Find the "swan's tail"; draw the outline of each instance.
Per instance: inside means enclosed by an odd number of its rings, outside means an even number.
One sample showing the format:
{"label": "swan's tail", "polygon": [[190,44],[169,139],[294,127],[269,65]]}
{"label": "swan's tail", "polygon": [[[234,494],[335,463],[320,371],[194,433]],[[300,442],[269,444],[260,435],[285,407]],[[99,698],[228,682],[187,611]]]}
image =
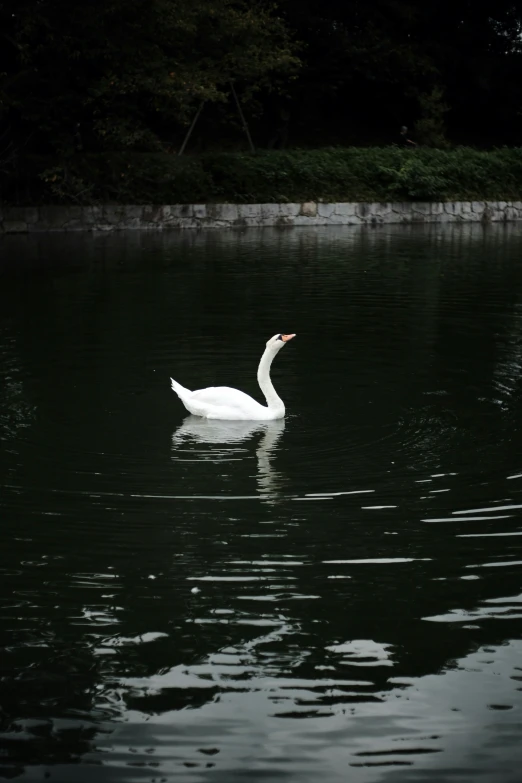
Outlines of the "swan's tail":
{"label": "swan's tail", "polygon": [[178,396],[182,400],[192,394],[192,392],[184,387],[173,379],[170,377],[171,382],[171,386],[173,390]]}

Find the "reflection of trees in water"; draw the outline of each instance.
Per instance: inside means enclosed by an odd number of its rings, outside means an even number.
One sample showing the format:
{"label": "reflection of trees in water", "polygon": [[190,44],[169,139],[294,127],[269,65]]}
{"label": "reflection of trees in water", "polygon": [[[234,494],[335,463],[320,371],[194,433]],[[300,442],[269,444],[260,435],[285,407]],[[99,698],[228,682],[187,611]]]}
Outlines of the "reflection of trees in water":
{"label": "reflection of trees in water", "polygon": [[522,301],[520,300],[519,289],[515,289],[513,306],[507,314],[505,330],[503,335],[497,335],[499,345],[494,370],[493,385],[498,394],[498,403],[509,407],[512,398],[520,388],[520,380],[522,376]]}
{"label": "reflection of trees in water", "polygon": [[5,750],[0,765],[0,776],[17,777],[28,766],[53,763],[74,764],[93,749],[93,742],[99,733],[108,730],[103,723],[117,713],[104,710],[99,699],[99,686],[104,677],[103,659],[95,656],[87,638],[67,639],[57,630],[42,629],[26,635],[25,641],[18,645],[11,637],[11,645],[3,651],[2,681],[0,685],[0,729]]}
{"label": "reflection of trees in water", "polygon": [[11,440],[15,438],[20,429],[26,428],[30,426],[34,420],[36,408],[26,400],[23,382],[10,378],[4,378],[0,395],[0,440]]}
{"label": "reflection of trees in water", "polygon": [[[256,395],[255,368],[260,348],[258,334],[262,331],[261,344],[273,330],[273,324],[259,326],[259,301],[267,300],[275,313],[288,311],[289,284],[275,285],[273,274],[283,274],[292,280],[292,299],[309,298],[312,290],[323,299],[336,298],[349,277],[350,312],[359,296],[368,297],[368,280],[376,273],[375,292],[377,300],[383,277],[393,277],[401,265],[408,264],[400,311],[409,308],[416,361],[427,362],[430,348],[444,337],[444,320],[448,320],[447,339],[459,340],[458,327],[450,320],[460,302],[455,299],[445,311],[440,300],[451,298],[451,288],[467,265],[458,258],[480,254],[489,265],[491,253],[509,243],[513,255],[522,247],[522,235],[518,224],[484,226],[477,224],[429,226],[330,227],[236,231],[133,232],[93,235],[87,244],[81,235],[7,236],[3,240],[7,258],[30,267],[31,274],[42,269],[45,258],[53,258],[53,289],[33,303],[44,319],[51,300],[57,322],[66,322],[69,328],[52,335],[63,351],[75,356],[75,332],[96,331],[105,349],[82,357],[82,372],[102,374],[109,379],[116,371],[127,373],[136,388],[143,388],[143,369],[166,336],[188,334],[195,340],[194,324],[205,322],[206,312],[216,312],[212,332],[203,336],[201,359],[190,368],[192,386],[209,385],[209,368],[203,364],[210,353],[214,356],[212,383],[222,377],[220,363],[233,334],[238,374],[250,386],[244,390]],[[465,306],[481,308],[488,303],[488,279],[480,292],[469,277],[463,288]],[[170,340],[159,369],[171,370],[175,357]],[[230,308],[230,287],[241,287],[241,309]],[[296,331],[301,323],[309,325],[306,310],[295,307]],[[439,248],[438,259],[424,257],[427,245]],[[116,281],[115,270],[138,274],[140,282],[120,274]],[[283,379],[286,371],[281,362],[273,371]],[[185,303],[181,308],[172,307],[173,294]],[[113,350],[120,355],[117,369],[111,359]],[[410,259],[405,261],[404,249],[407,244]],[[37,360],[40,338],[35,334]],[[257,264],[245,261],[256,254]],[[412,309],[410,295],[418,301]],[[492,346],[485,345],[486,358]],[[291,356],[283,359],[291,367]],[[67,268],[76,274],[64,275]]]}
{"label": "reflection of trees in water", "polygon": [[0,330],[0,439],[5,441],[14,439],[20,429],[29,427],[34,422],[36,407],[30,404],[27,399],[20,369],[21,362],[17,350],[16,340],[8,326]]}
{"label": "reflection of trees in water", "polygon": [[[18,347],[11,323],[7,318],[3,325],[0,322],[0,496],[6,495],[2,489],[2,469],[4,469],[5,485],[13,480],[20,466],[20,460],[18,456],[19,446],[16,440],[23,436],[22,432],[34,423],[36,416],[36,406],[31,404],[28,398],[21,370],[22,362],[18,352]],[[3,523],[10,523],[9,517]]]}
{"label": "reflection of trees in water", "polygon": [[[516,254],[516,245],[522,245],[521,225],[515,222],[484,225],[479,223],[406,225],[391,224],[375,226],[327,226],[288,228],[257,228],[217,231],[175,231],[155,232],[131,231],[90,234],[88,243],[81,232],[19,235],[6,235],[2,240],[3,268],[60,275],[65,270],[107,271],[124,267],[138,269],[143,267],[144,255],[153,252],[158,255],[145,257],[147,269],[168,268],[182,261],[198,264],[210,254],[220,270],[237,266],[244,268],[247,260],[248,277],[257,272],[250,259],[250,252],[261,252],[260,263],[280,266],[283,258],[285,268],[300,267],[312,259],[316,251],[321,251],[321,261],[328,264],[328,276],[344,276],[345,270],[333,262],[346,252],[351,263],[366,265],[371,259],[366,256],[359,260],[353,256],[353,251],[374,250],[382,255],[395,254],[399,246],[405,244],[421,251],[427,242],[440,245],[442,255],[447,256],[449,250],[455,256],[463,251],[483,252],[510,244]],[[401,263],[401,258],[394,255],[394,262]],[[327,285],[329,281],[323,273],[323,280]]]}

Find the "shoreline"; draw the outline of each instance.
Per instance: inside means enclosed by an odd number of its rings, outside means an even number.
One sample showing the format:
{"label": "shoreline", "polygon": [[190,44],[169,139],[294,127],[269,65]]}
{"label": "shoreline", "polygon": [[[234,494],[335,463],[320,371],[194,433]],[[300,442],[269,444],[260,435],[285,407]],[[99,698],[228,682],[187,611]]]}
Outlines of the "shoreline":
{"label": "shoreline", "polygon": [[107,231],[224,228],[349,225],[417,224],[428,223],[504,223],[522,220],[522,201],[386,202],[353,202],[331,203],[310,201],[301,203],[236,204],[128,205],[13,207],[0,207],[0,235],[44,232],[79,231],[102,232]]}

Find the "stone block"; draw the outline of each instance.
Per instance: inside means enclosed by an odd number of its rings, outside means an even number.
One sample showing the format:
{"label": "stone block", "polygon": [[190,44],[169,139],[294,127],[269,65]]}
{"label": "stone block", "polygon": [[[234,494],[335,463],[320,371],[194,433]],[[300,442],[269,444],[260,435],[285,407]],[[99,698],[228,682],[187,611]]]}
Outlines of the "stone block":
{"label": "stone block", "polygon": [[366,220],[370,215],[370,208],[371,204],[367,202],[361,202],[355,204],[355,210],[354,214],[362,219],[366,222]]}
{"label": "stone block", "polygon": [[175,205],[168,205],[168,220],[172,222],[174,220],[182,217],[184,218],[191,217],[193,213],[192,205],[184,204],[177,204]]}
{"label": "stone block", "polygon": [[184,218],[179,218],[178,227],[182,229],[189,229],[198,228],[198,224],[193,217],[182,217]]}
{"label": "stone block", "polygon": [[480,218],[482,222],[488,223],[492,221],[493,213],[492,209],[491,208],[490,202],[484,202],[484,208]]}
{"label": "stone block", "polygon": [[400,215],[411,214],[412,208],[412,202],[394,202],[390,205],[392,211]]}
{"label": "stone block", "polygon": [[260,205],[254,204],[238,204],[238,217],[242,217],[246,219],[254,219],[259,217],[260,213]]}
{"label": "stone block", "polygon": [[299,214],[293,218],[293,225],[298,226],[310,226],[317,225],[317,219],[314,217]]}
{"label": "stone block", "polygon": [[391,204],[387,202],[374,202],[368,204],[368,217],[372,218],[376,218],[379,222],[383,222],[388,216],[392,211]]}
{"label": "stone block", "polygon": [[104,205],[102,209],[102,215],[101,220],[111,227],[125,228],[126,212],[125,205]]}
{"label": "stone block", "polygon": [[491,219],[495,222],[503,219],[503,208],[502,210],[499,205],[501,203],[497,201],[492,201],[488,203],[491,214]]}
{"label": "stone block", "polygon": [[342,218],[346,218],[355,216],[358,204],[353,202],[338,202],[333,205],[334,207],[334,215]]}
{"label": "stone block", "polygon": [[172,209],[171,205],[162,205],[161,221],[161,225],[158,224],[158,227],[162,227],[171,226],[175,219],[172,215]]}
{"label": "stone block", "polygon": [[[147,205],[143,207],[142,218],[143,223],[150,223],[156,226],[162,225],[164,220],[164,209],[162,205]],[[170,209],[169,214],[170,216]]]}
{"label": "stone block", "polygon": [[2,208],[3,220],[12,223],[35,223],[39,220],[38,208],[32,207],[11,207],[7,206]]}
{"label": "stone block", "polygon": [[426,218],[431,216],[431,202],[413,202],[411,208],[413,213],[416,213]]}
{"label": "stone block", "polygon": [[482,219],[486,222],[490,222],[494,223],[498,222],[503,219],[503,213],[500,213],[497,208],[492,206],[488,206],[485,211]]}
{"label": "stone block", "polygon": [[348,213],[340,214],[336,212],[332,216],[329,222],[330,225],[361,225],[365,223],[365,220],[359,216],[353,213]]}
{"label": "stone block", "polygon": [[225,223],[233,224],[238,218],[238,205],[234,204],[222,203],[224,204],[211,204],[207,205],[207,219],[213,221],[222,221]]}
{"label": "stone block", "polygon": [[261,216],[262,224],[267,226],[274,225],[280,215],[279,204],[275,203],[260,204],[260,212]]}
{"label": "stone block", "polygon": [[335,204],[331,203],[323,203],[319,202],[317,206],[317,213],[319,217],[327,219],[331,218],[334,212]]}
{"label": "stone block", "polygon": [[83,207],[82,216],[82,222],[85,229],[89,229],[100,223],[102,220],[102,216],[103,212],[101,206],[87,206]]}
{"label": "stone block", "polygon": [[142,222],[140,218],[126,218],[124,225],[121,225],[121,228],[127,230],[134,230],[142,228]]}
{"label": "stone block", "polygon": [[413,222],[413,210],[411,204],[404,204],[404,208],[400,209],[394,210],[394,214],[399,218],[399,222],[403,223],[405,222],[409,223]]}
{"label": "stone block", "polygon": [[37,223],[38,230],[59,230],[62,228],[65,221],[65,208],[60,206],[42,206],[39,210],[39,219]]}
{"label": "stone block", "polygon": [[24,221],[28,224],[36,224],[39,220],[39,207],[29,207],[24,209],[25,213]]}
{"label": "stone block", "polygon": [[289,216],[284,216],[282,215],[277,218],[275,225],[278,227],[292,226],[293,224],[294,218]]}
{"label": "stone block", "polygon": [[288,217],[292,218],[297,216],[300,211],[300,205],[295,203],[283,203],[279,205],[279,216],[284,217]]}
{"label": "stone block", "polygon": [[[140,205],[125,205],[124,210],[125,221],[126,220],[132,221],[137,219],[141,222],[143,211],[143,207]],[[164,207],[164,209],[171,209],[168,207]]]}
{"label": "stone block", "polygon": [[193,204],[193,217],[198,219],[202,219],[207,217],[207,208],[206,204]]}
{"label": "stone block", "polygon": [[300,216],[312,218],[315,218],[317,214],[317,206],[316,202],[309,201],[311,202],[305,202],[301,204],[300,211]]}
{"label": "stone block", "polygon": [[511,205],[507,205],[504,211],[505,219],[507,221],[514,221],[519,219],[519,212],[516,208]]}
{"label": "stone block", "polygon": [[262,224],[261,220],[259,215],[255,215],[255,216],[243,218],[246,222],[246,225],[252,227],[260,227]]}
{"label": "stone block", "polygon": [[63,225],[61,230],[66,231],[76,231],[85,230],[85,226],[82,219],[68,219]]}
{"label": "stone block", "polygon": [[3,229],[4,233],[26,233],[28,229],[27,222],[20,220],[3,220]]}
{"label": "stone block", "polygon": [[85,207],[78,206],[63,207],[63,221],[61,226],[63,230],[83,230],[85,227],[84,217]]}

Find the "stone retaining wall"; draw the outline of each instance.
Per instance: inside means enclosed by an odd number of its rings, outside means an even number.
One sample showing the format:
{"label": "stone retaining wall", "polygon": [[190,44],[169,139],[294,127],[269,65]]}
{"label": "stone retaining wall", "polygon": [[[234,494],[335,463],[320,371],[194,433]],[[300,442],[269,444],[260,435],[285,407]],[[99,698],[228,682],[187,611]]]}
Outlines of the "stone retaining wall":
{"label": "stone retaining wall", "polygon": [[258,226],[369,225],[391,223],[406,223],[504,222],[522,220],[522,202],[476,201],[470,202],[331,203],[309,202],[298,204],[208,204],[152,206],[115,205],[87,206],[0,207],[0,233],[16,233],[83,230],[94,231],[140,229],[185,229]]}

